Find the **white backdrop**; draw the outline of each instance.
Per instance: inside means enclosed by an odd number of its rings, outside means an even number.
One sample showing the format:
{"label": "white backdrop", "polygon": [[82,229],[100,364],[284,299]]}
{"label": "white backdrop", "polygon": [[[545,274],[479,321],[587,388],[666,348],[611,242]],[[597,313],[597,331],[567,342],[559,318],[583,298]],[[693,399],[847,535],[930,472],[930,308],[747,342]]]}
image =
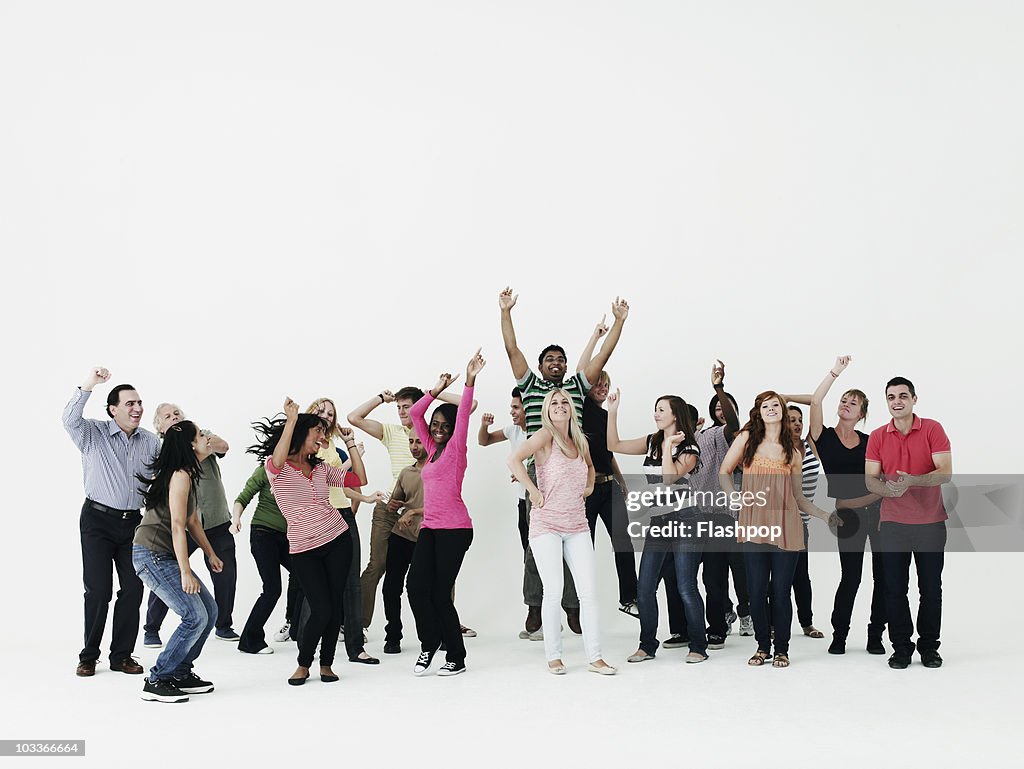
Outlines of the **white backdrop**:
{"label": "white backdrop", "polygon": [[[303,403],[329,394],[343,413],[383,388],[431,384],[440,370],[461,370],[478,345],[489,361],[479,380],[480,409],[505,414],[512,377],[501,344],[496,296],[507,283],[521,294],[514,316],[521,346],[530,360],[551,341],[564,344],[572,361],[616,294],[633,308],[609,370],[623,393],[622,434],[644,434],[654,397],[674,391],[706,411],[709,363],[719,356],[743,411],[759,389],[811,390],[838,353],[855,357],[833,393],[857,385],[875,399],[868,427],[884,422],[883,382],[898,373],[917,383],[920,414],[941,420],[952,438],[956,472],[1019,472],[1020,451],[1000,423],[1021,370],[1017,345],[1023,117],[1019,94],[1024,10],[1014,3],[887,2],[833,3],[394,2],[388,3],[4,3],[0,8],[0,250],[5,258],[8,431],[4,451],[11,540],[3,565],[15,701],[4,738],[87,738],[95,765],[128,765],[145,754],[156,717],[191,731],[191,749],[217,759],[287,756],[299,735],[309,751],[361,760],[432,760],[452,738],[463,761],[562,754],[599,763],[668,754],[691,726],[685,755],[751,759],[758,746],[797,765],[855,763],[872,753],[871,735],[894,724],[891,702],[915,741],[897,742],[889,756],[956,762],[943,715],[981,693],[999,699],[1021,684],[1021,667],[1010,643],[1023,628],[1009,598],[1019,578],[1021,556],[962,555],[947,559],[943,671],[892,672],[877,658],[826,659],[822,642],[794,645],[794,668],[747,677],[745,640],[694,674],[665,659],[607,682],[587,680],[578,667],[562,687],[546,680],[540,646],[515,641],[522,619],[515,506],[500,448],[471,450],[465,493],[477,530],[459,585],[459,611],[481,634],[458,681],[408,682],[411,656],[356,671],[339,691],[284,692],[291,650],[258,661],[271,675],[212,641],[200,672],[218,680],[217,695],[168,713],[137,700],[136,680],[108,673],[86,682],[72,676],[81,634],[80,559],[76,521],[82,495],[78,454],[60,427],[59,411],[93,364],[138,387],[149,410],[169,399],[233,444],[222,469],[231,496],[251,471],[249,420],[277,412],[286,393]],[[614,611],[614,572],[603,534],[597,548],[609,659],[616,665],[635,648],[635,625]],[[1004,755],[998,711],[956,737],[971,757]],[[824,553],[812,562],[818,627],[826,628],[838,566]],[[235,624],[239,630],[259,588],[244,532],[239,538],[240,582]],[[371,489],[391,485],[385,450],[367,438]],[[279,727],[257,739],[242,729],[270,715]],[[395,731],[395,702],[401,702],[401,745],[379,745]],[[322,726],[329,722],[352,744],[332,748]],[[103,387],[86,412],[101,418]],[[703,723],[681,716],[707,708]],[[379,624],[368,649],[379,653]]]}

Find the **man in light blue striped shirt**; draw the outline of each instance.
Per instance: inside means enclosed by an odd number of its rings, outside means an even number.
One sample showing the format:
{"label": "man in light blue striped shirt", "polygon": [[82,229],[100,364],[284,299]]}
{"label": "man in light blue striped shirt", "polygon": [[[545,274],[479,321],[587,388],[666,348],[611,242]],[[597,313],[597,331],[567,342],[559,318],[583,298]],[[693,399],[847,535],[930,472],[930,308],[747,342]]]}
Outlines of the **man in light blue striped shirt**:
{"label": "man in light blue striped shirt", "polygon": [[109,604],[113,594],[112,564],[117,571],[119,587],[114,607],[110,660],[111,670],[140,675],[144,669],[131,657],[137,639],[143,586],[132,565],[132,543],[144,498],[137,475],[148,476],[161,447],[157,436],[139,427],[143,411],[142,401],[134,387],[125,383],[112,388],[107,398],[107,420],[84,419],[83,412],[94,386],[110,379],[110,371],[97,367],[75,392],[63,412],[62,423],[81,453],[86,498],[80,517],[85,613],[84,646],[80,654],[77,676],[94,676]]}

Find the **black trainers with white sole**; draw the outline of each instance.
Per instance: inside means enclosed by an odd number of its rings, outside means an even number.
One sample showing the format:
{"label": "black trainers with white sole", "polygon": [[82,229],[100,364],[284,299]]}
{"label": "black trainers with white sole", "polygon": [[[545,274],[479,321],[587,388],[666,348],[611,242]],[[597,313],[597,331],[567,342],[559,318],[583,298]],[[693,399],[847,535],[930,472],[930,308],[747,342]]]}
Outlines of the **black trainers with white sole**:
{"label": "black trainers with white sole", "polygon": [[418,676],[424,674],[429,668],[436,651],[432,652],[421,652],[414,666],[414,674]]}
{"label": "black trainers with white sole", "polygon": [[438,669],[438,676],[452,676],[457,675],[466,671],[465,663],[459,662],[448,661]]}
{"label": "black trainers with white sole", "polygon": [[190,699],[188,695],[171,682],[167,681],[163,681],[151,682],[147,677],[144,682],[143,692],[141,696],[142,700],[170,703],[186,702]]}
{"label": "black trainers with white sole", "polygon": [[212,692],[215,689],[213,683],[199,678],[194,672],[190,672],[187,677],[180,679],[174,679],[173,684],[181,691],[188,694],[200,694]]}

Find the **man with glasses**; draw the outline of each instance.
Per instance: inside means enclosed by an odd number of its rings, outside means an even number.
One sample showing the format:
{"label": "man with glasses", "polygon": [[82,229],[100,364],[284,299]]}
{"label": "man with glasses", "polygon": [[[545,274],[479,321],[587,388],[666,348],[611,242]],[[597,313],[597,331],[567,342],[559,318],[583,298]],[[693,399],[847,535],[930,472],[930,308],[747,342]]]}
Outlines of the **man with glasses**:
{"label": "man with glasses", "polygon": [[[567,360],[565,351],[560,345],[550,345],[542,350],[538,357],[539,374],[532,372],[524,355],[518,346],[511,313],[519,296],[506,287],[499,296],[503,342],[523,401],[527,439],[540,428],[542,405],[547,393],[555,389],[563,389],[572,399],[578,420],[582,428],[584,401],[592,382],[596,382],[619,340],[629,309],[627,302],[618,298],[612,304],[613,324],[600,350],[582,370],[567,378]],[[528,608],[525,628],[520,634],[521,639],[542,640],[541,621],[541,608],[543,588],[531,550],[528,546],[526,554],[524,580],[524,601]],[[566,612],[569,628],[578,635],[582,632],[579,620],[579,602],[569,570],[563,563],[564,575],[562,606]],[[535,469],[531,458],[528,465],[529,476],[535,480]],[[527,497],[527,516],[531,504]]]}

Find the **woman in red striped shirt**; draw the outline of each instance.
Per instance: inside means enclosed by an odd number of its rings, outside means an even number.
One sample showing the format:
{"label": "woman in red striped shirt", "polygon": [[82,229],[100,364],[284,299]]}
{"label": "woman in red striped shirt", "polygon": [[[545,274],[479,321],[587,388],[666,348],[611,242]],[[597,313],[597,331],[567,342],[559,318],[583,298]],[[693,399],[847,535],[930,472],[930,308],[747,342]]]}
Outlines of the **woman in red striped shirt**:
{"label": "woman in red striped shirt", "polygon": [[310,616],[298,639],[298,667],[287,683],[301,686],[308,678],[316,646],[320,641],[320,679],[325,683],[339,680],[332,668],[341,623],[343,595],[352,557],[351,533],[341,514],[329,501],[329,487],[343,487],[350,460],[339,467],[331,467],[316,456],[326,438],[327,423],[316,414],[300,414],[298,404],[286,397],[284,408],[286,418],[253,424],[261,442],[247,449],[263,461],[278,505],[287,523],[287,533],[293,573],[298,579],[310,607]]}

